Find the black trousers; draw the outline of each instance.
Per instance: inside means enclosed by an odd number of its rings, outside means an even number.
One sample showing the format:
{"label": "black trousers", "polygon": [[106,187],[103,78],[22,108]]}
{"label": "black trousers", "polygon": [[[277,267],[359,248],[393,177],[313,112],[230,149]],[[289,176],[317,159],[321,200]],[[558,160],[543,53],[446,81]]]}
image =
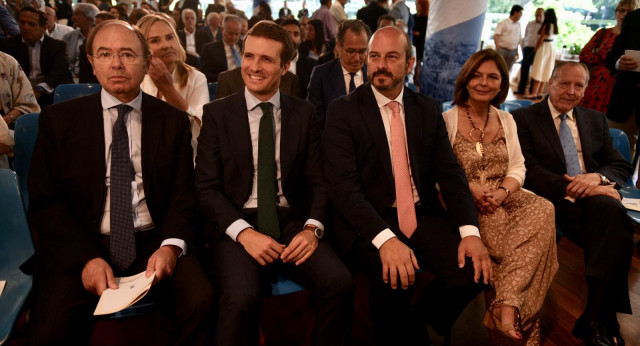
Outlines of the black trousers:
{"label": "black trousers", "polygon": [[[99,297],[85,290],[82,283],[80,273],[63,271],[54,261],[46,257],[38,259],[39,265],[34,278],[35,306],[27,337],[27,345],[83,345],[88,343],[96,319],[92,317]],[[156,284],[148,294],[153,295],[155,304],[171,321],[175,321],[169,332],[171,345],[204,345],[207,331],[207,322],[213,302],[213,290],[201,265],[193,254],[188,254],[179,258],[174,272],[171,277]],[[136,232],[137,259],[127,272],[115,272],[116,277],[133,275],[145,270],[150,256],[159,248],[161,243],[156,230]],[[103,236],[101,243],[101,251],[105,259],[109,259],[109,236]]]}
{"label": "black trousers", "polygon": [[[533,62],[535,55],[535,47],[524,47],[523,52],[523,56],[520,73],[520,81],[517,90],[520,93],[524,93],[529,79],[530,68]],[[532,87],[531,85],[530,91]]]}
{"label": "black trousers", "polygon": [[585,273],[589,282],[594,280],[605,285],[608,289],[604,298],[608,300],[604,305],[612,307],[618,312],[625,313],[631,313],[631,309],[628,290],[628,275],[630,268],[634,245],[633,240],[633,225],[621,203],[611,197],[603,196],[596,196],[577,200],[574,204],[568,201],[555,204],[556,212],[556,225],[575,243],[584,249],[585,265]]}
{"label": "black trousers", "polygon": [[420,345],[425,343],[427,339],[425,322],[429,324],[440,334],[447,334],[457,318],[467,305],[482,290],[482,285],[473,282],[474,268],[471,260],[467,257],[465,265],[462,269],[458,267],[457,260],[458,247],[461,240],[458,229],[450,224],[446,217],[423,214],[418,206],[417,211],[418,228],[409,240],[399,230],[396,209],[389,208],[384,217],[400,240],[410,247],[416,256],[420,269],[433,273],[435,278],[420,295],[415,303],[411,305],[412,286],[406,290],[399,288],[393,290],[382,278],[382,265],[379,252],[371,243],[360,241],[355,244],[351,259],[360,264],[368,276],[370,284],[370,316],[377,345]]}
{"label": "black trousers", "polygon": [[[310,291],[315,303],[315,319],[312,340],[314,345],[345,345],[348,340],[352,323],[353,305],[353,283],[351,274],[328,243],[321,240],[315,252],[301,266],[279,262],[266,266],[262,266],[250,256],[240,243],[234,241],[225,234],[209,244],[209,251],[216,290],[218,294],[219,313],[215,336],[217,345],[226,346],[259,345],[259,323],[262,304],[261,297],[270,294],[270,284],[275,278],[276,272],[281,271],[289,278],[301,284]],[[282,236],[279,242],[283,244],[289,244],[293,238],[304,226],[305,220],[289,213],[283,209],[278,209]],[[253,225],[257,224],[255,210],[247,211],[247,220]]]}

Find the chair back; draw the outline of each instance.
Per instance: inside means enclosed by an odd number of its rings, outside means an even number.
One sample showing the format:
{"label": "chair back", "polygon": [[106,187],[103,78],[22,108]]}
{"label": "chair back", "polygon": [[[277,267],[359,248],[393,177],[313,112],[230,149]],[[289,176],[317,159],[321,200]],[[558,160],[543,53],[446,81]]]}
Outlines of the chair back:
{"label": "chair back", "polygon": [[78,84],[60,84],[55,88],[53,102],[54,104],[60,102],[67,100],[73,99],[79,97],[88,95],[93,94],[101,90],[101,85],[97,83],[82,83]]}
{"label": "chair back", "polygon": [[18,118],[15,127],[15,133],[14,164],[15,170],[18,176],[19,185],[25,210],[28,208],[29,202],[28,190],[27,186],[31,160],[38,132],[38,125],[39,113],[30,113],[22,115]]}
{"label": "chair back", "polygon": [[20,271],[19,266],[34,254],[34,249],[25,211],[23,207],[16,173],[6,169],[0,169],[0,201],[2,201],[0,208],[0,279],[7,281],[4,290],[0,296],[0,346],[6,342],[23,305],[32,287],[32,281],[31,276],[26,275]]}
{"label": "chair back", "polygon": [[507,102],[520,105],[520,107],[525,107],[533,104],[534,102],[533,100],[523,99],[515,99],[506,101]]}
{"label": "chair back", "polygon": [[453,108],[454,107],[452,103],[454,102],[452,101],[446,101],[442,103],[442,111],[445,112]]}
{"label": "chair back", "polygon": [[622,130],[614,128],[610,128],[610,134],[613,140],[614,147],[618,150],[627,161],[631,162],[631,154],[629,141],[627,136]]}
{"label": "chair back", "polygon": [[208,84],[209,93],[210,97],[210,101],[212,101],[215,99],[218,82],[214,82]]}

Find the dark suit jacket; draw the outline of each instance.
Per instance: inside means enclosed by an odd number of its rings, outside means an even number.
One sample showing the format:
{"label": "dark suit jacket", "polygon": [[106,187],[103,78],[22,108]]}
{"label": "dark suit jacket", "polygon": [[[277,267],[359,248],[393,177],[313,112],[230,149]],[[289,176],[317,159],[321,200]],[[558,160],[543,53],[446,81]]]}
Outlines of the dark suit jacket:
{"label": "dark suit jacket", "polygon": [[[239,67],[232,70],[226,71],[219,74],[218,81],[218,85],[216,90],[215,99],[222,98],[238,92],[244,89],[245,84],[242,78],[241,72],[241,68]],[[286,94],[298,97],[300,97],[299,93],[300,87],[298,83],[298,77],[290,72],[288,72],[281,78],[280,85],[280,91]]]}
{"label": "dark suit jacket", "polygon": [[[208,220],[207,231],[212,233],[209,239],[216,240],[237,219],[246,219],[241,210],[251,194],[254,176],[252,148],[246,103],[243,91],[215,101],[204,106],[203,125],[198,142],[198,154],[196,160],[196,190],[198,206]],[[307,102],[281,93],[281,125],[280,158],[283,193],[291,207],[291,211],[305,219],[310,218],[324,222],[328,200],[323,182],[320,148],[320,138],[313,119],[313,106]]]}
{"label": "dark suit jacket", "polygon": [[[198,55],[202,55],[202,50],[205,44],[212,42],[212,38],[211,34],[201,30],[197,29],[194,34],[195,38],[195,42],[196,52]],[[179,39],[182,46],[186,52],[186,32],[183,30],[179,30],[178,35]]]}
{"label": "dark suit jacket", "polygon": [[[316,108],[316,120],[318,123],[318,129],[322,132],[324,128],[325,116],[329,103],[339,97],[347,94],[341,64],[339,59],[335,59],[327,63],[315,66],[312,72],[308,88],[307,100],[311,102]],[[365,83],[368,81],[366,69],[366,65],[364,65],[362,70],[363,74],[363,79]]]}
{"label": "dark suit jacket", "polygon": [[622,25],[621,32],[616,38],[613,46],[606,59],[607,67],[612,71],[612,75],[617,75],[615,84],[612,90],[610,102],[608,107],[607,116],[610,119],[617,122],[625,122],[631,114],[634,108],[636,109],[636,123],[640,118],[640,85],[640,72],[626,71],[619,71],[615,69],[615,64],[626,49],[635,50],[640,50],[640,8],[627,14]]}
{"label": "dark suit jacket", "polygon": [[[381,115],[374,96],[371,85],[367,83],[348,95],[339,98],[330,104],[327,113],[326,126],[323,136],[323,149],[325,168],[325,177],[332,202],[340,216],[346,221],[346,225],[336,224],[335,234],[338,239],[338,253],[346,254],[356,238],[361,238],[369,244],[378,233],[387,228],[391,228],[382,215],[395,202],[395,188],[390,151]],[[460,167],[449,142],[445,124],[435,100],[417,94],[405,87],[403,97],[408,147],[412,176],[419,195],[422,207],[429,215],[446,215],[438,199],[437,182],[449,211],[451,224],[455,226],[478,225],[476,210],[464,171]]]}
{"label": "dark suit jacket", "polygon": [[[562,177],[566,172],[566,163],[564,154],[556,128],[546,98],[542,102],[512,111],[518,130],[518,135],[525,160],[527,171],[524,187],[548,199],[555,204],[560,202],[564,199],[568,182]],[[578,126],[585,168],[588,173],[596,172],[604,175],[619,186],[623,185],[631,174],[631,166],[614,147],[609,131],[607,120],[603,113],[588,109],[576,107],[573,112]]]}
{"label": "dark suit jacket", "polygon": [[[66,47],[66,45],[63,41],[57,40],[45,35],[42,44],[40,54],[40,67],[45,78],[43,82],[47,83],[50,87],[54,88],[60,84],[73,83],[69,69]],[[21,34],[13,37],[0,41],[0,51],[4,52],[12,56],[19,62],[28,77],[31,69],[27,44],[22,42]]]}
{"label": "dark suit jacket", "polygon": [[[226,54],[223,41],[219,41],[206,44],[203,48],[201,56],[202,72],[206,75],[208,83],[217,82],[219,73],[228,70]],[[238,53],[241,54],[241,44],[238,42]]]}
{"label": "dark suit jacket", "polygon": [[196,30],[199,31],[206,32],[209,38],[207,42],[207,43],[211,42],[216,41],[222,41],[223,37],[222,36],[222,27],[218,28],[215,41],[212,33],[212,32],[208,25],[205,25],[201,27]]}
{"label": "dark suit jacket", "polygon": [[[48,258],[53,258],[63,270],[81,270],[88,260],[99,256],[100,225],[103,214],[106,195],[105,178],[106,171],[103,117],[100,93],[91,95],[52,105],[44,109],[40,115],[39,130],[32,161],[29,179],[29,191],[31,202],[29,210],[29,220],[39,237],[42,253]],[[161,233],[162,240],[169,238],[183,239],[189,245],[193,245],[193,220],[195,209],[193,185],[193,157],[190,143],[191,133],[187,114],[147,94],[142,95],[142,162],[144,189],[148,208],[154,223]]]}
{"label": "dark suit jacket", "polygon": [[372,0],[367,6],[358,10],[356,18],[361,20],[370,27],[371,31],[374,32],[377,30],[377,22],[380,16],[388,14],[388,11],[384,8],[378,5],[376,0]]}
{"label": "dark suit jacket", "polygon": [[295,96],[299,96],[301,98],[306,99],[308,86],[310,81],[312,71],[316,64],[316,60],[305,55],[303,55],[298,52],[298,60],[296,63],[296,74],[298,78],[300,90],[300,94]]}

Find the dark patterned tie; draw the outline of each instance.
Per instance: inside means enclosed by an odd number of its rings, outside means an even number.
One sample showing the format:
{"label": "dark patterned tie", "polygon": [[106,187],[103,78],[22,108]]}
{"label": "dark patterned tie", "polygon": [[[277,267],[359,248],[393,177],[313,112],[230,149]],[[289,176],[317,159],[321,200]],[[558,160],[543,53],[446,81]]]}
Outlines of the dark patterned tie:
{"label": "dark patterned tie", "polygon": [[566,120],[567,118],[567,114],[560,114],[561,120],[559,131],[559,135],[562,147],[565,157],[567,170],[567,174],[572,177],[577,175],[581,173],[581,168],[575,142],[572,135],[570,128],[569,128]]}
{"label": "dark patterned tie", "polygon": [[258,159],[258,230],[263,233],[270,236],[275,239],[280,238],[280,231],[277,213],[277,187],[275,157],[275,146],[273,120],[271,109],[271,103],[265,102],[259,104],[263,114],[260,121],[259,128]]}
{"label": "dark patterned tie", "polygon": [[351,72],[349,73],[350,77],[349,88],[348,93],[350,93],[354,91],[356,89],[354,77],[356,73],[351,73]]}
{"label": "dark patterned tie", "polygon": [[115,267],[123,271],[129,268],[136,258],[136,249],[133,222],[132,199],[132,181],[135,175],[129,152],[129,139],[125,122],[125,118],[132,108],[125,104],[117,105],[118,117],[114,125],[112,134],[110,182],[110,254],[111,260]]}

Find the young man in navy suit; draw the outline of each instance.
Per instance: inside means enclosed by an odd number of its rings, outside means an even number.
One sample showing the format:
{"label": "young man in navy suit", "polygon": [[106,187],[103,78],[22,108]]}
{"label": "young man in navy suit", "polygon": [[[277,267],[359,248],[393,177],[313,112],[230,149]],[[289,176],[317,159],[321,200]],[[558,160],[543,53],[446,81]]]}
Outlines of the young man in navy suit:
{"label": "young man in navy suit", "polygon": [[294,48],[290,36],[285,29],[269,21],[261,21],[248,32],[245,40],[241,74],[246,86],[242,91],[205,105],[196,163],[196,190],[198,205],[208,222],[207,227],[211,263],[216,287],[219,291],[219,315],[216,335],[217,345],[257,345],[259,341],[259,328],[261,297],[275,278],[276,272],[282,272],[310,290],[315,302],[316,316],[313,335],[313,345],[343,345],[347,343],[351,323],[352,297],[352,281],[350,273],[327,242],[323,238],[328,202],[323,179],[320,140],[313,117],[313,106],[307,102],[279,92],[280,79],[288,69]]}

